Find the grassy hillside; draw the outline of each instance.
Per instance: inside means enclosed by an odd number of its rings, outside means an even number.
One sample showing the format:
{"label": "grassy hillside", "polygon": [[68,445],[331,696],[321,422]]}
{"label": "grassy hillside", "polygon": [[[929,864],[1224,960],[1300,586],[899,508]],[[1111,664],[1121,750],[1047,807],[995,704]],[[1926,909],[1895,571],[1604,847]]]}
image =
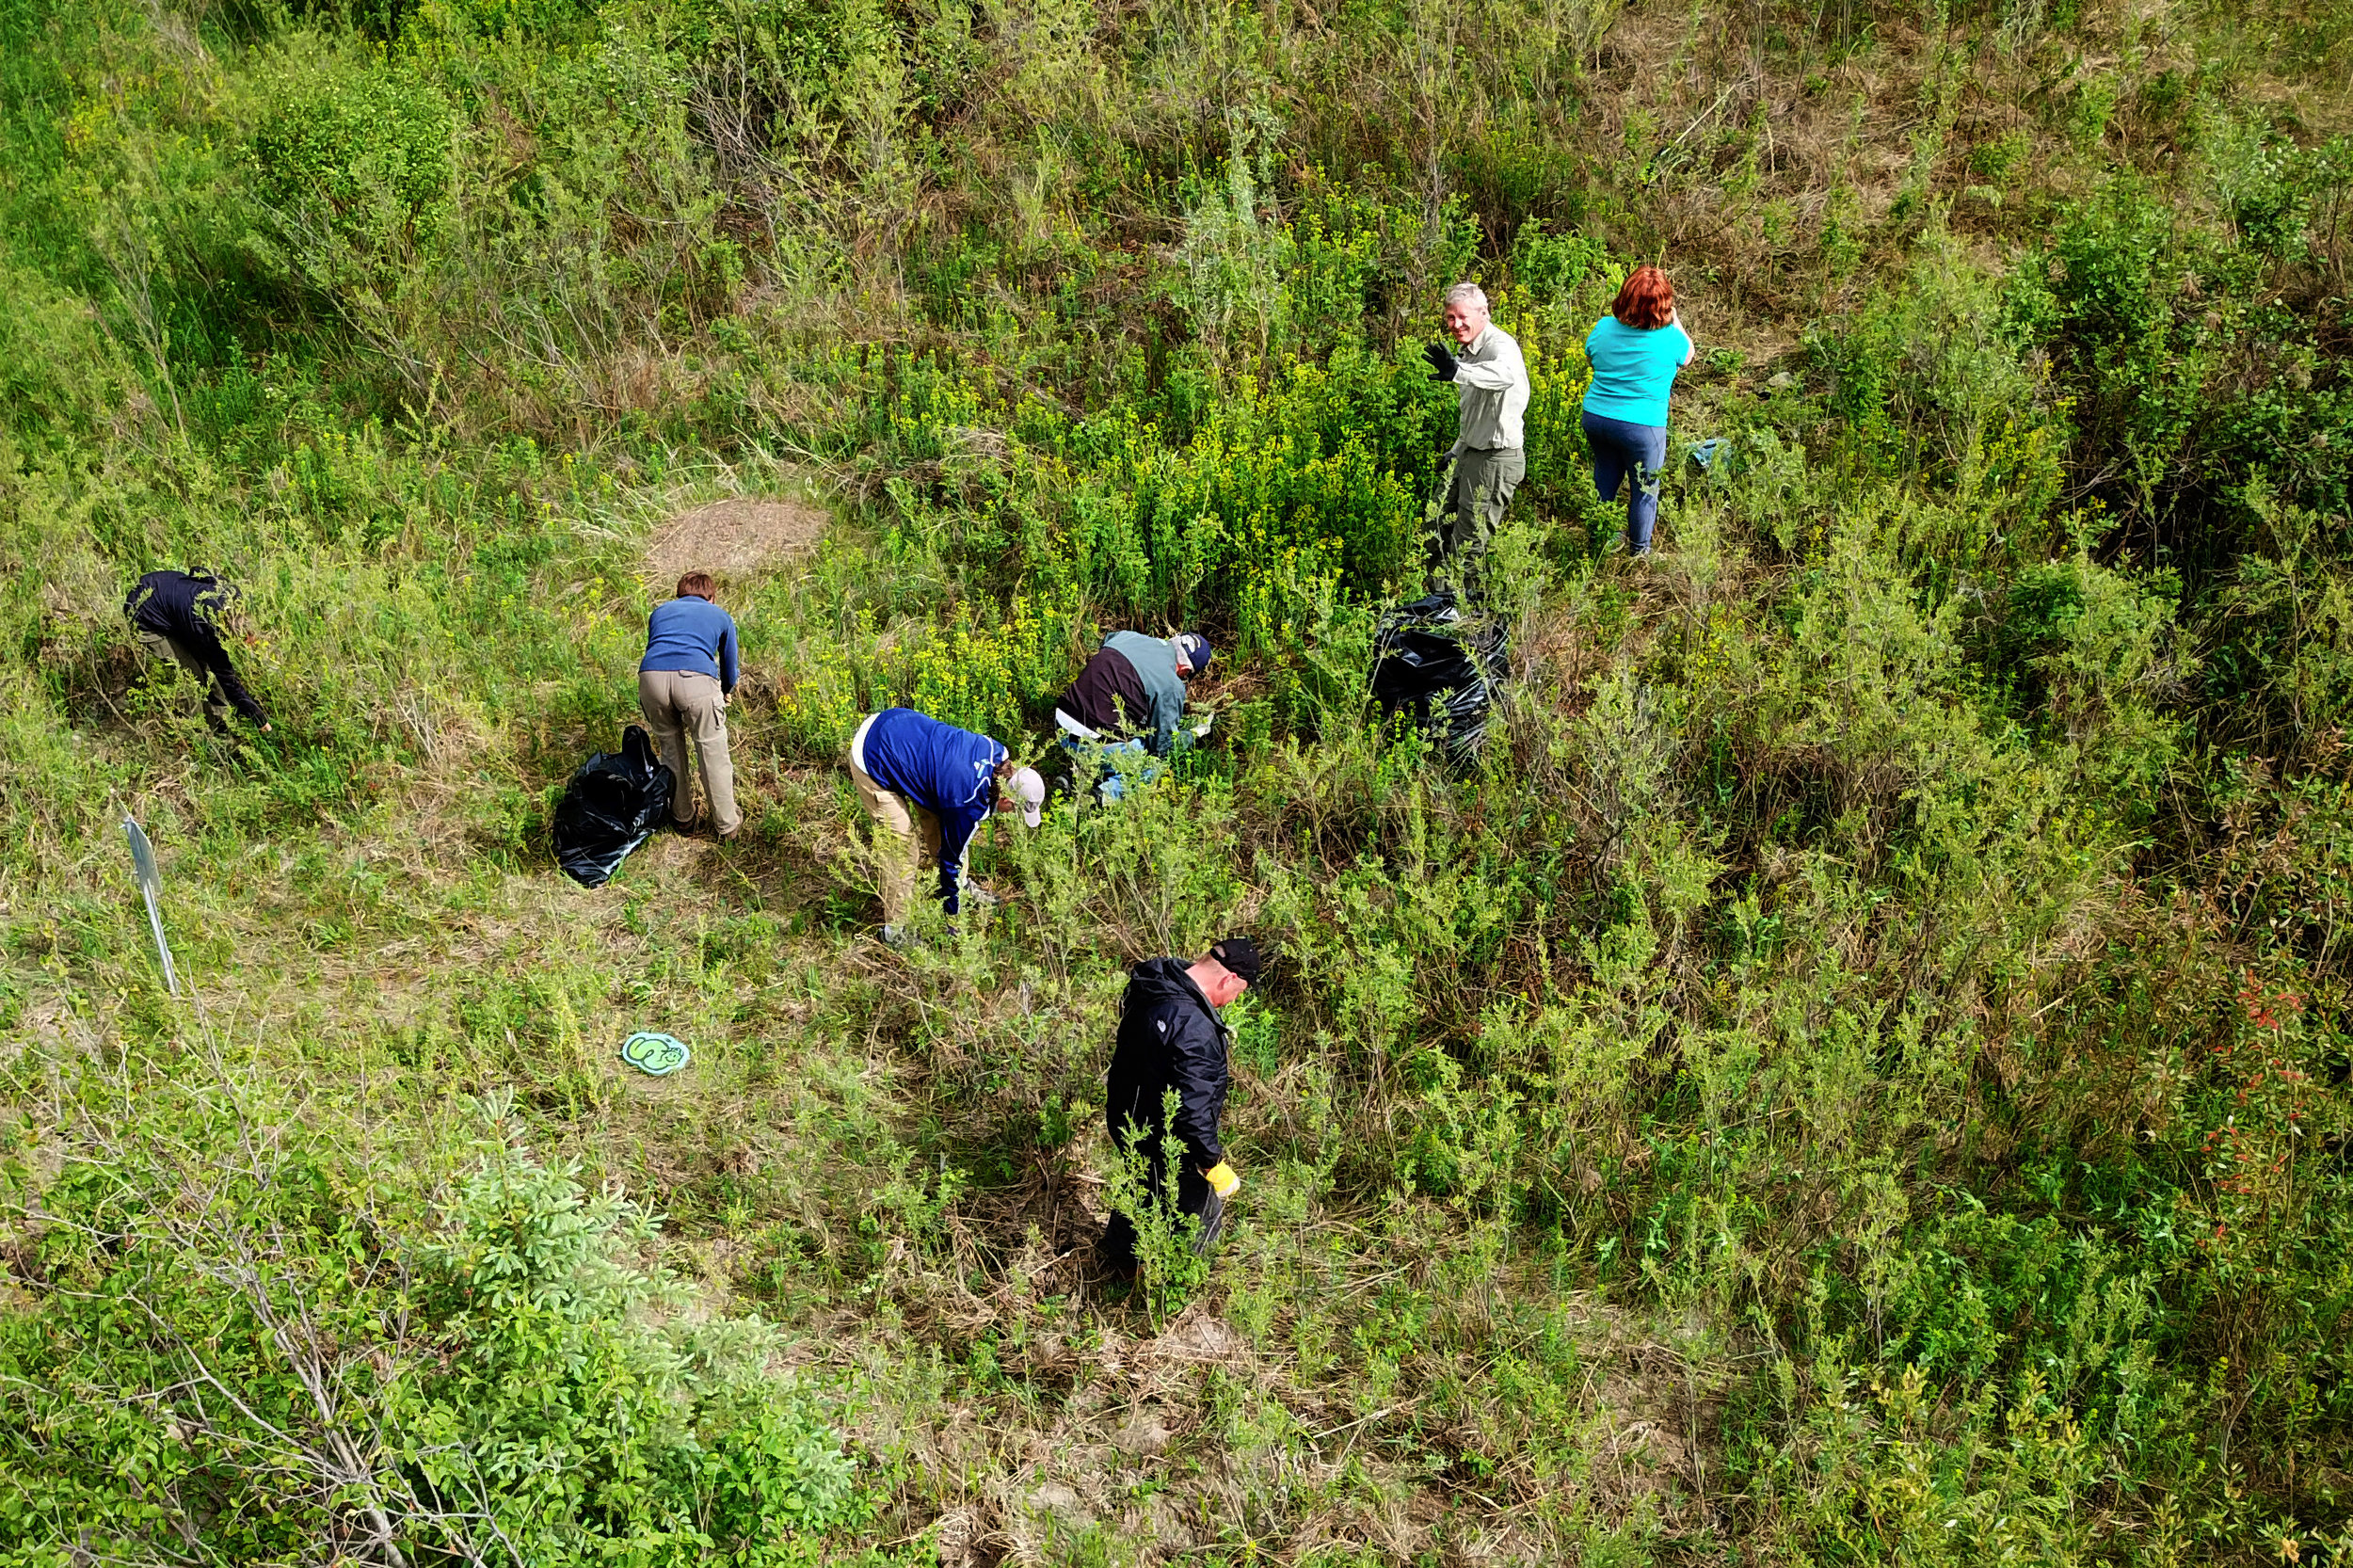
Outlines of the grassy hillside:
{"label": "grassy hillside", "polygon": [[[1567,0],[0,0],[0,1565],[77,1563],[2353,1563],[2353,13],[2321,2],[1624,7]],[[1125,808],[987,837],[977,859],[1007,904],[901,954],[883,948],[862,814],[838,756],[859,714],[902,700],[1026,747],[1100,629],[1206,629],[1217,739]],[[1364,711],[1374,615],[1408,588],[1453,399],[1421,366],[1447,282],[1482,280],[1532,365],[1529,480],[1497,543],[1515,680],[1478,770],[1460,777]],[[1278,964],[1235,1010],[1237,1228],[1211,1270],[1159,1254],[1132,1292],[1086,1261],[1112,1171],[1099,1087],[1127,964],[1237,929],[1272,940]],[[723,581],[749,668],[734,714],[742,840],[656,840],[595,893],[556,873],[546,825],[568,772],[631,720],[643,625],[687,515],[693,542],[746,550]],[[1583,336],[1629,263],[1666,264],[1702,352],[1678,387],[1659,556],[1627,562],[1582,470]],[[192,563],[240,581],[264,635],[242,658],[276,730],[210,733],[185,683],[144,675],[120,601],[141,571]],[[156,840],[184,996],[165,993],[118,825],[127,809]],[[694,1064],[657,1081],[615,1058],[632,1029],[688,1039]]]}

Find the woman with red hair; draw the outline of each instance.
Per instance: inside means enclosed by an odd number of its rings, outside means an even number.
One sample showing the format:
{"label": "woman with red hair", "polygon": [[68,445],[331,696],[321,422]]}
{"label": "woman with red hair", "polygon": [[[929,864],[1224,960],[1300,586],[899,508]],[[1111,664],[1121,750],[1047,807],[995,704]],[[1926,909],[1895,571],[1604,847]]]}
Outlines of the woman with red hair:
{"label": "woman with red hair", "polygon": [[1585,345],[1593,375],[1583,403],[1582,424],[1593,454],[1596,488],[1603,502],[1613,501],[1629,472],[1633,478],[1625,541],[1631,553],[1646,554],[1650,549],[1666,459],[1669,394],[1675,376],[1694,357],[1695,344],[1680,324],[1672,285],[1660,267],[1643,264],[1626,279],[1606,316],[1592,329]]}

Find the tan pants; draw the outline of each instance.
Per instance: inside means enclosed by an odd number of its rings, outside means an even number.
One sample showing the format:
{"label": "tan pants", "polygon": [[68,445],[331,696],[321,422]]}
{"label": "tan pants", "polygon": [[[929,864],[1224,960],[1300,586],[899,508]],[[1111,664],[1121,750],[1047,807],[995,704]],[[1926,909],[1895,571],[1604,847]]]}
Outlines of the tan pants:
{"label": "tan pants", "polygon": [[202,693],[207,715],[217,719],[226,717],[232,706],[217,681],[200,657],[168,636],[140,628],[135,628],[138,638],[149,656],[157,661],[177,663],[184,668]]}
{"label": "tan pants", "polygon": [[941,841],[940,825],[936,813],[911,805],[900,794],[884,789],[858,765],[854,754],[846,760],[864,807],[877,824],[872,846],[878,865],[885,925],[904,926],[913,910],[918,873],[939,865]]}
{"label": "tan pants", "polygon": [[683,826],[695,822],[694,794],[687,769],[686,741],[694,740],[713,826],[722,837],[730,837],[740,830],[743,819],[736,804],[725,714],[725,699],[716,678],[691,671],[642,671],[639,676],[640,706],[661,759],[674,775],[673,818]]}

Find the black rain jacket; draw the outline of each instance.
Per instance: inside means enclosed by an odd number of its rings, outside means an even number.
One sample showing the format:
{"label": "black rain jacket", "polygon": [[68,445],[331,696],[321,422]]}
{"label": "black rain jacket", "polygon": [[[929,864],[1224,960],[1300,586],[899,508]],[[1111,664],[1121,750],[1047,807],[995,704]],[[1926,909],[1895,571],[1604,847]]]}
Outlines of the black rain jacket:
{"label": "black rain jacket", "polygon": [[1227,1047],[1229,1032],[1188,973],[1189,963],[1178,958],[1160,956],[1133,968],[1107,1080],[1106,1123],[1115,1146],[1125,1148],[1131,1124],[1155,1134],[1161,1129],[1164,1093],[1173,1086],[1179,1096],[1176,1118],[1166,1128],[1181,1140],[1196,1169],[1205,1173],[1224,1160],[1218,1131],[1230,1080]]}
{"label": "black rain jacket", "polygon": [[137,629],[168,637],[197,658],[218,683],[222,696],[248,719],[264,722],[264,712],[237,676],[213,618],[227,607],[236,591],[215,578],[165,569],[144,575],[126,597],[124,610]]}

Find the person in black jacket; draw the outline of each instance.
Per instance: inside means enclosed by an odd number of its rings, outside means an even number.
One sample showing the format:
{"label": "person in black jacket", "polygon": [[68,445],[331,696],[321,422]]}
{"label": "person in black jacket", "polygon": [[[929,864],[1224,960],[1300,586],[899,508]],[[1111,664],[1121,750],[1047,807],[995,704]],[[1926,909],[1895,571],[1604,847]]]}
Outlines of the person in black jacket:
{"label": "person in black jacket", "polygon": [[203,690],[207,719],[218,727],[232,707],[267,732],[272,728],[263,711],[239,678],[222,643],[221,626],[233,616],[237,590],[208,574],[164,570],[145,574],[127,595],[124,607],[142,644],[152,656],[183,664]]}
{"label": "person in black jacket", "polygon": [[[1174,957],[1154,958],[1133,968],[1107,1080],[1106,1122],[1115,1151],[1136,1148],[1146,1163],[1146,1203],[1166,1210],[1169,1139],[1177,1143],[1176,1211],[1201,1221],[1196,1251],[1207,1251],[1223,1227],[1225,1202],[1241,1185],[1223,1151],[1218,1130],[1229,1083],[1228,1032],[1216,1014],[1242,994],[1259,974],[1261,958],[1251,939],[1232,936],[1189,965]],[[1114,1208],[1098,1247],[1105,1266],[1126,1275],[1137,1270],[1138,1227],[1132,1215]],[[1167,1093],[1173,1089],[1177,1096],[1173,1119],[1164,1111]]]}

